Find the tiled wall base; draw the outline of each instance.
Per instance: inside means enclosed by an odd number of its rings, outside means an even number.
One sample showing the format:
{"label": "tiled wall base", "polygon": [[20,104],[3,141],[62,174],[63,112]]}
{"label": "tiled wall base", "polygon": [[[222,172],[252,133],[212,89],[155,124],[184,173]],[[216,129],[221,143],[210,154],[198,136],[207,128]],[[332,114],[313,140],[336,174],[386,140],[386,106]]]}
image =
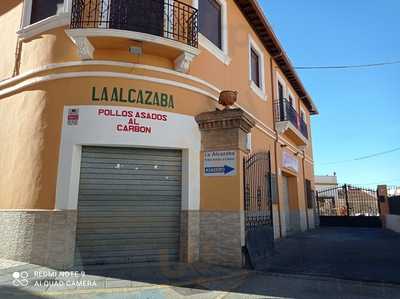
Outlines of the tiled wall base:
{"label": "tiled wall base", "polygon": [[54,267],[54,268],[67,269],[73,265],[73,261],[75,242],[76,218],[77,216],[76,211],[45,211],[39,210],[26,211],[23,210],[19,211],[0,211],[0,257],[7,259]]}

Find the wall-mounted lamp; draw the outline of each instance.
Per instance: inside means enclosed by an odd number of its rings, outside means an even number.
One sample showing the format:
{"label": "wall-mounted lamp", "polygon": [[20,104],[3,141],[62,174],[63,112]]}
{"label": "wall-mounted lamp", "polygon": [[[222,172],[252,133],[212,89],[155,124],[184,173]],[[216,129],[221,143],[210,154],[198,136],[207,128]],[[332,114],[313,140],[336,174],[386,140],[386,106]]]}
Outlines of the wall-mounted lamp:
{"label": "wall-mounted lamp", "polygon": [[129,53],[133,54],[131,55],[139,56],[143,55],[143,51],[142,47],[135,46],[131,46],[130,48],[129,46]]}

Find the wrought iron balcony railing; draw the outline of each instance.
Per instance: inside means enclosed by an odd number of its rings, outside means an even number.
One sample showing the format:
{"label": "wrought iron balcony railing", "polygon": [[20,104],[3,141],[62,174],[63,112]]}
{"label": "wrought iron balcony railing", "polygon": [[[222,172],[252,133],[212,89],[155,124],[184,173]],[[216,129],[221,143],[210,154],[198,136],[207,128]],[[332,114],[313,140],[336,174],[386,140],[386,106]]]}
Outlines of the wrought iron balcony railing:
{"label": "wrought iron balcony railing", "polygon": [[292,105],[287,99],[280,99],[275,102],[274,105],[276,121],[278,122],[287,121],[291,122],[301,133],[304,137],[308,139],[308,128],[306,123],[305,122],[297,112]]}
{"label": "wrought iron balcony railing", "polygon": [[158,36],[181,42],[193,47],[198,47],[198,9],[177,0],[73,0],[72,8],[71,29],[84,29],[88,28],[105,29],[115,29],[139,32]]}

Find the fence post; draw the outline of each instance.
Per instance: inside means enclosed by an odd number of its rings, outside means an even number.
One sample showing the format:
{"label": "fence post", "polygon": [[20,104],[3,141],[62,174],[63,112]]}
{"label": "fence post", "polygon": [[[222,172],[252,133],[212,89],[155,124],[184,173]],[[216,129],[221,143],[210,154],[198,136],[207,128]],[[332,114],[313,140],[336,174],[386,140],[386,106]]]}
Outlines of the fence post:
{"label": "fence post", "polygon": [[344,186],[345,196],[346,206],[347,216],[350,216],[350,210],[348,198],[348,187],[346,183]]}
{"label": "fence post", "polygon": [[389,203],[388,198],[388,190],[387,185],[378,185],[377,190],[378,201],[380,217],[382,222],[383,227],[386,228],[386,218],[390,213]]}

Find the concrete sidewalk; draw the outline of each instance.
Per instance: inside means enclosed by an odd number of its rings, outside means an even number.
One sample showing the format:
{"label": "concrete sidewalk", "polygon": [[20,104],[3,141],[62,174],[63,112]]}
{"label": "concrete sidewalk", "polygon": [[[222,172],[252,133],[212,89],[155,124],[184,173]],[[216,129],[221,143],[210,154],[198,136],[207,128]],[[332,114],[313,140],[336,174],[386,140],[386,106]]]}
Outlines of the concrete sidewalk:
{"label": "concrete sidewalk", "polygon": [[232,284],[248,276],[249,272],[245,270],[199,264],[188,265],[179,263],[158,265],[118,265],[86,267],[83,272],[80,268],[70,271],[61,271],[41,266],[4,260],[0,260],[0,298],[34,298],[39,297],[62,298],[70,296],[83,296],[87,298],[96,298],[100,294],[131,293],[163,292],[176,288],[176,290],[187,294],[194,293],[196,288],[201,289],[203,284],[212,283],[230,289]]}
{"label": "concrete sidewalk", "polygon": [[[106,267],[102,266],[89,269],[87,274],[70,277],[49,277],[54,273],[63,273],[47,268],[33,265],[8,262],[9,266],[0,270],[0,298],[19,298],[23,299],[40,298],[87,298],[116,299],[123,298],[152,299],[169,298],[173,299],[186,298],[213,298],[217,299],[230,298],[325,298],[400,298],[400,287],[395,285],[358,282],[307,276],[302,276],[265,273],[205,265],[190,265],[175,264],[163,267],[155,266],[140,267],[128,265]],[[56,286],[55,282],[84,281],[96,282],[96,286],[74,286],[65,284]],[[26,276],[28,272],[29,282],[27,286],[21,286]],[[47,277],[35,278],[39,273],[50,275]],[[15,273],[19,273],[19,278],[15,279]],[[0,265],[8,264],[3,262],[0,261]],[[41,286],[34,285],[41,282]]]}

